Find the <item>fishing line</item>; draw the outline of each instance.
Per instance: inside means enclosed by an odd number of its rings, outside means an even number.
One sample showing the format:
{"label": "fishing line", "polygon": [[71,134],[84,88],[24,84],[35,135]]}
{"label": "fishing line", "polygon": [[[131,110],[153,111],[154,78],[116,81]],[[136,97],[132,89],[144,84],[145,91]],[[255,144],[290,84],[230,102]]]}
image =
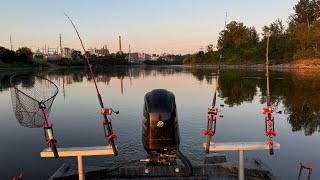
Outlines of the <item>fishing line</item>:
{"label": "fishing line", "polygon": [[[97,94],[100,106],[101,106],[101,114],[102,114],[104,118],[103,123],[104,133],[108,140],[110,145],[111,145],[113,150],[114,156],[117,156],[118,154],[117,149],[115,145],[114,140],[116,137],[113,133],[112,128],[111,121],[109,121],[107,115],[111,115],[113,111],[114,112],[118,115],[119,111],[114,111],[110,108],[111,109],[104,109],[104,107],[102,99],[96,82],[94,73],[92,69],[92,66],[89,59],[84,47],[83,42],[76,27],[73,22],[67,14],[64,15],[69,19],[69,20],[77,34],[83,49],[85,58],[86,58],[87,63],[93,80]],[[107,128],[108,134],[108,135],[106,134],[105,127]]]}

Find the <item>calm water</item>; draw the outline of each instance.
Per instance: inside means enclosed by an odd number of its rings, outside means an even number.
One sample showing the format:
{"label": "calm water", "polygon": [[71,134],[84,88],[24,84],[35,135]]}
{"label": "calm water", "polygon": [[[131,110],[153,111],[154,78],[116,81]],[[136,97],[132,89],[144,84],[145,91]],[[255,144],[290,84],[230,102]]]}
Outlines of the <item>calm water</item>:
{"label": "calm water", "polygon": [[[104,156],[85,158],[86,164],[101,166],[115,166],[127,161],[146,158],[141,141],[141,123],[143,99],[145,94],[152,89],[163,88],[171,91],[175,94],[178,112],[181,141],[181,149],[193,163],[202,163],[205,154],[201,144],[207,139],[202,135],[207,123],[206,112],[211,103],[215,81],[215,69],[207,69],[179,67],[111,67],[113,68],[95,69],[98,83],[105,105],[120,110],[120,115],[112,115],[114,132],[119,138],[115,140],[119,150],[119,157],[108,157]],[[96,93],[87,69],[31,69],[27,70],[0,70],[0,140],[1,144],[0,153],[0,179],[7,179],[24,171],[25,179],[47,179],[64,163],[76,163],[76,158],[43,159],[38,155],[45,147],[42,129],[33,129],[21,127],[14,117],[11,103],[9,77],[15,73],[34,73],[49,78],[59,86],[59,92],[53,104],[50,119],[53,124],[58,147],[85,146],[100,146],[106,144],[101,125],[101,117]],[[284,179],[296,179],[299,171],[299,162],[312,163],[314,168],[311,179],[320,179],[320,159],[318,154],[320,151],[319,134],[320,118],[320,83],[319,76],[313,73],[307,74],[271,71],[271,99],[284,114],[275,116],[275,125],[277,136],[274,140],[281,143],[281,149],[275,151],[275,155],[270,156],[267,151],[245,151],[245,158],[257,157],[263,160],[279,174]],[[265,105],[264,97],[266,88],[264,71],[252,70],[221,70],[218,104],[226,104],[222,110],[224,118],[217,121],[217,131],[213,141],[222,142],[245,141],[267,141],[264,130],[264,115],[260,112]],[[228,161],[237,160],[237,152],[227,152]]]}

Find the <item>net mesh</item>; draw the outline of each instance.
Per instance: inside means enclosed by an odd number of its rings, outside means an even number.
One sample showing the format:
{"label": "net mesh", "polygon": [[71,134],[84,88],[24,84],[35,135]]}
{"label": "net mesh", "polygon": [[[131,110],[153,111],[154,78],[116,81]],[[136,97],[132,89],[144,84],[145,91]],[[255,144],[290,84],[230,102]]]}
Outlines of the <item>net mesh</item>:
{"label": "net mesh", "polygon": [[43,127],[44,122],[42,113],[40,109],[40,102],[45,106],[44,110],[48,118],[50,113],[50,112],[54,99],[58,92],[57,86],[51,81],[45,78],[33,75],[27,75],[21,74],[23,75],[16,75],[12,76],[10,80],[11,86],[11,92],[12,104],[15,116],[19,123],[23,126],[33,128]]}

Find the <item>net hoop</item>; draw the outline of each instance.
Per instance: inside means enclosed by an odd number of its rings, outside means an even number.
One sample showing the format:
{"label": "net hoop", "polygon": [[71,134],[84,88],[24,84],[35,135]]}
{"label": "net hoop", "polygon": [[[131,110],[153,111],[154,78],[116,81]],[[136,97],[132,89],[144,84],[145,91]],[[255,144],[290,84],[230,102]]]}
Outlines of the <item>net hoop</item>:
{"label": "net hoop", "polygon": [[40,110],[40,105],[45,107],[44,110],[48,118],[50,113],[53,102],[55,98],[58,93],[58,89],[57,85],[50,80],[41,76],[24,74],[13,75],[10,79],[11,89],[11,94],[12,104],[15,116],[19,123],[23,126],[32,128],[36,128],[43,127],[43,116]]}

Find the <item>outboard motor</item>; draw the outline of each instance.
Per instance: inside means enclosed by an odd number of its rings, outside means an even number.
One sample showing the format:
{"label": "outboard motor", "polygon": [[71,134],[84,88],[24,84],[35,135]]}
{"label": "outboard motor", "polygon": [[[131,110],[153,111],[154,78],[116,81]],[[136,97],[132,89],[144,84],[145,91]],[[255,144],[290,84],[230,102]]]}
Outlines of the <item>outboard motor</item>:
{"label": "outboard motor", "polygon": [[176,158],[179,158],[186,166],[190,174],[192,174],[192,166],[188,159],[179,151],[180,137],[178,123],[177,109],[176,108],[175,97],[173,93],[169,91],[162,89],[155,89],[145,95],[144,102],[142,125],[142,139],[144,147],[148,154],[149,155],[148,160],[149,163],[155,165],[172,165],[176,164]]}

